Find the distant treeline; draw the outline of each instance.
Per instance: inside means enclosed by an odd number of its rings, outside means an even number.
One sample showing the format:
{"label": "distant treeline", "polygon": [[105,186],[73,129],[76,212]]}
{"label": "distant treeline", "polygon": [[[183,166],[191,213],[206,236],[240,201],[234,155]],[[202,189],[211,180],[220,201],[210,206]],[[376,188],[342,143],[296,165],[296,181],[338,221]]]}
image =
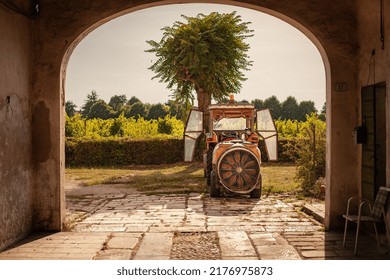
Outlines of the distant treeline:
{"label": "distant treeline", "polygon": [[[87,97],[79,112],[75,109],[78,107],[71,101],[67,101],[65,107],[66,113],[69,118],[80,112],[81,117],[85,119],[100,119],[104,120],[117,118],[121,115],[127,118],[142,118],[146,120],[155,120],[162,119],[169,115],[179,120],[185,121],[188,112],[190,108],[187,106],[179,104],[172,100],[167,101],[165,104],[159,103],[155,104],[143,103],[141,100],[134,96],[128,99],[126,95],[113,95],[107,104],[102,98],[101,100],[94,89]],[[298,103],[295,97],[291,96],[287,97],[284,101],[280,102],[277,97],[273,95],[265,100],[255,99],[251,101],[241,100],[240,102],[253,104],[256,109],[260,109],[269,108],[274,119],[277,120],[288,120],[305,121],[307,115],[314,113],[318,114],[320,119],[325,120],[325,103],[320,113],[318,112],[313,101],[302,101]]]}

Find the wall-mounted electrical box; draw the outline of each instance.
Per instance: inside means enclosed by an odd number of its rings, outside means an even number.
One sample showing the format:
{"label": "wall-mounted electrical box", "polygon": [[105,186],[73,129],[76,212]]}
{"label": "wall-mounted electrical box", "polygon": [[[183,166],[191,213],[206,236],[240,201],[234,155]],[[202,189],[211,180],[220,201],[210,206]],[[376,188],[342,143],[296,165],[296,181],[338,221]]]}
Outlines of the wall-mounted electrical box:
{"label": "wall-mounted electrical box", "polygon": [[364,126],[358,126],[360,127],[356,127],[353,132],[354,133],[355,141],[356,144],[363,144],[367,143],[367,128]]}

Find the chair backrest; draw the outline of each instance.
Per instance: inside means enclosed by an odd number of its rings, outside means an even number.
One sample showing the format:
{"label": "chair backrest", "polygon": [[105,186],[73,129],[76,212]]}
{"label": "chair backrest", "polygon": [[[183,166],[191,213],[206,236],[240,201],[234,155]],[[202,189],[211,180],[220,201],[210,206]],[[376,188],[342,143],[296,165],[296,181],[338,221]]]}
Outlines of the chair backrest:
{"label": "chair backrest", "polygon": [[388,206],[388,202],[390,195],[390,188],[382,187],[381,186],[378,192],[374,203],[371,211],[371,215],[372,217],[377,219],[381,219],[382,215],[382,209],[385,209],[385,213],[387,211],[386,206]]}

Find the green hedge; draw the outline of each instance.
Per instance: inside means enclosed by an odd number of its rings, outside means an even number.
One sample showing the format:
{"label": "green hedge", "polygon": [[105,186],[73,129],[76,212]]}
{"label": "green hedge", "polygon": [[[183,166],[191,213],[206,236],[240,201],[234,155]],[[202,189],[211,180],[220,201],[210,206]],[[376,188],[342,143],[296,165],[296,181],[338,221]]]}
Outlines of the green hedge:
{"label": "green hedge", "polygon": [[98,140],[93,139],[67,138],[65,148],[66,166],[112,166],[141,165],[147,165],[171,163],[178,162],[183,160],[183,141],[179,139],[153,140],[140,140],[124,139],[120,138],[116,139],[107,139],[103,138]]}
{"label": "green hedge", "polygon": [[[72,138],[67,137],[65,147],[66,166],[71,167],[96,167],[101,166],[105,167],[112,166],[141,165],[153,165],[182,162],[184,155],[184,144],[182,139],[159,139],[137,140],[125,138],[106,138],[94,139]],[[295,145],[295,140],[279,140],[279,162],[294,162],[297,158],[292,152],[291,146]],[[204,145],[199,145],[195,153],[195,160],[201,161]],[[264,142],[260,140],[259,147],[262,152],[262,161],[267,162],[267,155],[265,151]]]}

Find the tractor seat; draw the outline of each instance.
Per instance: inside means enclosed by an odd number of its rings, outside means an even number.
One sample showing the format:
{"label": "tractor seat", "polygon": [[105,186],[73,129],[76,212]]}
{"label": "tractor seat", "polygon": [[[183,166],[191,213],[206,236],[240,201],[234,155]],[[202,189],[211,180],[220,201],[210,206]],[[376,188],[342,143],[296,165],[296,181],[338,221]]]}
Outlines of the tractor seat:
{"label": "tractor seat", "polygon": [[236,139],[240,139],[239,136],[238,132],[236,131],[223,131],[221,137],[221,141],[231,140]]}

